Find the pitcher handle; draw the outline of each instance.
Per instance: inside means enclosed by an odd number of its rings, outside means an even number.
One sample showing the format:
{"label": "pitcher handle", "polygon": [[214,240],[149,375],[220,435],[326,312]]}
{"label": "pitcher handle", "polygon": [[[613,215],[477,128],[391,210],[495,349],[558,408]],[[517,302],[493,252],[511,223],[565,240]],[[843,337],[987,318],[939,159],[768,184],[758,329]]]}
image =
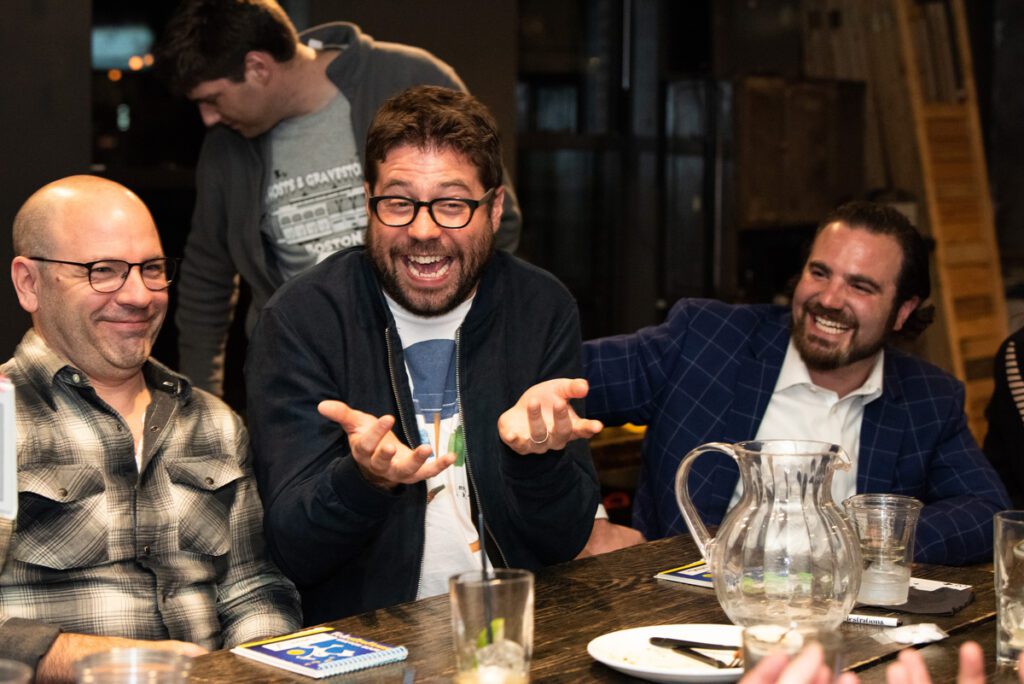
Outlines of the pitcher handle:
{"label": "pitcher handle", "polygon": [[711,451],[716,451],[725,453],[738,463],[738,458],[733,444],[712,442],[700,446],[690,451],[682,460],[676,474],[675,487],[676,498],[683,518],[705,562],[710,565],[711,559],[709,555],[710,547],[714,540],[709,533],[689,495],[688,488],[688,475],[695,459],[705,453]]}

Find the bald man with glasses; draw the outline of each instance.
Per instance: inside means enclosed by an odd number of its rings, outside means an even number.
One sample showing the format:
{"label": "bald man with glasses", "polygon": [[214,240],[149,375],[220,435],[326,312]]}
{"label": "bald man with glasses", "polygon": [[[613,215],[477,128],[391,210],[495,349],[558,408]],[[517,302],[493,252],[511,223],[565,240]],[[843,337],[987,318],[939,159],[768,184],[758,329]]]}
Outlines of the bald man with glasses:
{"label": "bald man with glasses", "polygon": [[32,326],[0,373],[11,379],[16,392],[18,517],[0,529],[0,656],[25,662],[36,669],[36,682],[73,680],[72,663],[87,654],[120,646],[147,646],[194,654],[288,631],[299,625],[298,599],[293,585],[265,558],[260,504],[247,454],[248,438],[239,418],[219,400],[190,386],[189,381],[149,357],[165,315],[177,261],[164,255],[153,219],[139,198],[121,185],[92,176],[72,176],[47,185],[30,197],[15,217],[12,278],[21,306],[32,315]]}

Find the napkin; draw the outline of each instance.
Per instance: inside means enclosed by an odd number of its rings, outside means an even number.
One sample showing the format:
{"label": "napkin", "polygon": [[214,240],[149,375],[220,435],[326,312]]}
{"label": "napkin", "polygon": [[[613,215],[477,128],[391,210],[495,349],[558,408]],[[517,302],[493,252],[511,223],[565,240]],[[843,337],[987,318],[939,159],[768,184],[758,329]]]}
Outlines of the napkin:
{"label": "napkin", "polygon": [[943,587],[928,591],[923,590],[910,586],[907,603],[894,606],[873,606],[869,604],[857,604],[888,610],[908,613],[947,616],[954,615],[972,602],[975,594],[971,588],[958,589],[950,587]]}

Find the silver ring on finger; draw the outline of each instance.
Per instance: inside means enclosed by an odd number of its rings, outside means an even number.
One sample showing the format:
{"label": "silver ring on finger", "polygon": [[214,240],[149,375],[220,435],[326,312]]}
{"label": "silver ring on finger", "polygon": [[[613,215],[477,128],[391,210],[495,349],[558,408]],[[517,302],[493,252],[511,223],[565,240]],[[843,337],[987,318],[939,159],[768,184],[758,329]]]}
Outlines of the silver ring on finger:
{"label": "silver ring on finger", "polygon": [[530,440],[533,444],[537,445],[541,445],[547,442],[550,436],[550,434],[547,430],[542,440],[537,440],[533,438],[532,433],[530,435]]}

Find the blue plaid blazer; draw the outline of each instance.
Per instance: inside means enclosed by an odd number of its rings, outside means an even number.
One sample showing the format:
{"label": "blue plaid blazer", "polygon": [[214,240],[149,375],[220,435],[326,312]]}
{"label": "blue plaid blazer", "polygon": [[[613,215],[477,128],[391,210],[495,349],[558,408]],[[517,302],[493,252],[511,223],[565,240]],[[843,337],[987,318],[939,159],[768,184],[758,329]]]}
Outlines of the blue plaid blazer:
{"label": "blue plaid blazer", "polygon": [[[777,380],[789,341],[789,310],[781,307],[728,305],[714,300],[678,301],[663,324],[631,334],[587,342],[584,346],[585,372],[591,387],[586,403],[588,415],[613,426],[627,422],[648,426],[634,509],[634,525],[650,539],[686,532],[675,498],[674,479],[680,460],[693,448],[710,441],[734,442],[754,439]],[[916,533],[915,556],[918,562],[956,565],[992,560],[992,514],[1009,506],[1006,490],[966,427],[963,386],[952,376],[917,358],[894,349],[886,349],[882,396],[864,407],[856,491],[898,493],[916,497],[925,503]],[[738,478],[738,468],[728,456],[711,453],[699,458],[690,472],[689,491],[706,524],[720,524]]]}

